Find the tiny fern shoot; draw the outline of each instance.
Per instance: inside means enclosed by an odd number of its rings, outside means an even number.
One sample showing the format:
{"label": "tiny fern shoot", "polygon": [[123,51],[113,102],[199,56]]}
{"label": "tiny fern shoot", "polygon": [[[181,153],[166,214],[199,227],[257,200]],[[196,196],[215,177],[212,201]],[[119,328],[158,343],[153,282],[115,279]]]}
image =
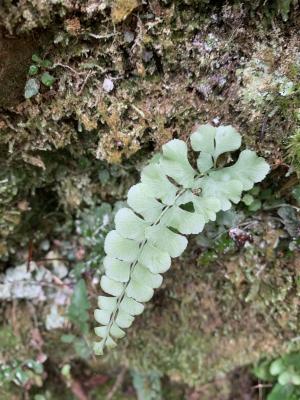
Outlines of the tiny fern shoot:
{"label": "tiny fern shoot", "polygon": [[255,183],[263,180],[269,170],[268,164],[253,151],[245,150],[241,152],[236,163],[230,166],[217,168],[217,162],[220,155],[237,150],[241,144],[241,135],[231,126],[221,126],[216,128],[208,124],[200,126],[190,137],[192,150],[199,153],[197,161],[197,171],[189,162],[187,145],[183,140],[174,139],[163,145],[161,156],[156,158],[141,171],[141,182],[130,188],[127,199],[128,207],[120,209],[115,217],[115,229],[108,233],[104,247],[106,254],[104,261],[105,274],[101,279],[101,289],[110,296],[99,296],[98,301],[99,309],[95,309],[95,319],[101,326],[95,328],[95,333],[102,339],[94,345],[95,354],[103,354],[103,349],[116,347],[116,340],[125,336],[125,329],[130,327],[135,317],[144,311],[144,303],[151,299],[156,288],[160,287],[163,279],[161,274],[167,271],[171,265],[171,257],[179,257],[185,249],[188,243],[185,235],[200,233],[208,221],[215,221],[217,211],[229,209],[233,203],[239,203],[243,191],[251,189]]}

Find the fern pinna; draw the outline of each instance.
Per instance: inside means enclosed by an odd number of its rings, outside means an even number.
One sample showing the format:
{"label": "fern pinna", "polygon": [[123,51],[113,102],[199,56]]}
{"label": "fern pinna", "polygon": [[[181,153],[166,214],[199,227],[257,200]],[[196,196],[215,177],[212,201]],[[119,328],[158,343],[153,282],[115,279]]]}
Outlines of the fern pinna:
{"label": "fern pinna", "polygon": [[106,256],[104,260],[105,275],[101,279],[101,287],[109,296],[99,296],[98,301],[99,309],[95,309],[95,319],[101,326],[95,328],[95,332],[102,339],[94,345],[95,354],[102,354],[105,347],[110,348],[117,346],[115,340],[125,336],[124,329],[130,327],[135,317],[143,312],[144,304],[152,298],[154,290],[162,284],[162,274],[171,267],[171,257],[179,257],[185,249],[188,243],[185,235],[200,233],[208,221],[215,221],[217,211],[230,209],[232,203],[239,203],[243,191],[251,189],[255,183],[261,181],[269,171],[269,167],[263,158],[257,156],[254,151],[246,150],[241,152],[235,164],[218,168],[217,162],[220,155],[237,150],[241,144],[241,135],[231,126],[214,127],[208,124],[200,126],[190,137],[191,146],[194,151],[199,152],[196,171],[189,162],[187,145],[184,141],[176,139],[170,141],[163,146],[161,155],[157,157],[141,171],[141,182],[129,189],[127,201],[129,207],[120,209],[115,216],[115,230],[108,233],[105,242]]}

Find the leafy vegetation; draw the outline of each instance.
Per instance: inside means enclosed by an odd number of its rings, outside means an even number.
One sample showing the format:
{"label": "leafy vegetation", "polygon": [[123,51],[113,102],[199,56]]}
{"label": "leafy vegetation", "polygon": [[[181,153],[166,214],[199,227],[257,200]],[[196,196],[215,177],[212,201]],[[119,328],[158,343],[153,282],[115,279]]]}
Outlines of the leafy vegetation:
{"label": "leafy vegetation", "polygon": [[254,373],[259,379],[273,383],[273,388],[267,396],[266,400],[297,400],[300,396],[300,352],[294,352],[280,357],[272,361],[263,361],[254,368]]}
{"label": "leafy vegetation", "polygon": [[95,318],[102,326],[95,329],[96,334],[103,339],[95,345],[95,353],[102,354],[105,347],[112,348],[117,346],[113,338],[122,338],[126,333],[122,330],[131,326],[135,315],[141,314],[144,308],[143,304],[152,298],[154,290],[162,284],[162,274],[170,268],[171,257],[179,257],[187,245],[187,239],[183,235],[200,233],[208,221],[216,219],[216,212],[229,210],[232,203],[238,203],[244,190],[250,190],[256,182],[262,181],[269,169],[268,164],[253,151],[245,150],[241,152],[236,163],[230,166],[217,168],[217,164],[221,155],[238,149],[241,144],[241,136],[232,126],[221,126],[217,128],[210,125],[201,125],[191,136],[191,145],[193,150],[200,153],[197,159],[198,172],[189,164],[186,143],[176,139],[169,142],[163,146],[162,155],[154,158],[152,162],[141,171],[141,182],[129,189],[127,201],[131,208],[121,208],[115,216],[116,229],[110,232],[106,237],[104,247],[107,255],[104,260],[105,274],[101,279],[101,288],[112,297],[99,296],[99,308],[95,312]]}
{"label": "leafy vegetation", "polygon": [[27,80],[25,87],[24,94],[24,98],[28,99],[38,94],[40,87],[40,83],[47,87],[52,87],[56,79],[47,71],[52,65],[51,61],[47,59],[43,60],[37,54],[33,54],[32,57],[33,64],[31,64],[28,70],[28,75],[32,77]]}

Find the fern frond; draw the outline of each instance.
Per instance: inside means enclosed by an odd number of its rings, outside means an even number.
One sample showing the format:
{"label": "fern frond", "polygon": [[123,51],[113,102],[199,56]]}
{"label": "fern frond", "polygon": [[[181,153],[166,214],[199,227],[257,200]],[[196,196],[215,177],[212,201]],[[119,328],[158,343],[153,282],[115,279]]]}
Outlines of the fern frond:
{"label": "fern frond", "polygon": [[[167,271],[171,265],[171,258],[180,256],[188,244],[185,234],[199,234],[208,221],[215,221],[217,211],[229,209],[233,203],[239,203],[242,191],[251,189],[255,183],[261,181],[269,171],[269,167],[263,158],[257,157],[254,151],[244,150],[234,165],[216,169],[218,157],[224,153],[236,150],[241,146],[241,136],[232,126],[214,127],[210,125],[202,125],[191,136],[191,145],[193,150],[199,153],[197,164],[198,170],[194,169],[189,162],[187,145],[184,141],[176,139],[172,140],[163,146],[161,156],[154,162],[144,168],[141,174],[141,182],[129,189],[127,201],[129,208],[121,208],[115,216],[115,229],[108,234],[105,241],[105,251],[107,255],[104,260],[105,275],[101,279],[101,289],[110,296],[99,296],[98,304],[99,308],[95,312],[95,320],[102,325],[94,330],[101,340],[94,345],[95,354],[102,354],[105,347],[110,348],[117,346],[115,340],[125,336],[125,329],[131,326],[135,316],[141,314],[144,309],[143,303],[151,299],[156,288],[160,287],[163,279],[161,274]],[[194,211],[189,211],[186,205],[192,203]]]}

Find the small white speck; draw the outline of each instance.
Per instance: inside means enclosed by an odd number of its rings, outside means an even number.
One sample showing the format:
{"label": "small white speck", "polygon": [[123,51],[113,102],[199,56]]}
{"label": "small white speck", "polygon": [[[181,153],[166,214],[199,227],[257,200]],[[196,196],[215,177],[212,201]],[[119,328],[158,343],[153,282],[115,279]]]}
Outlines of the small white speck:
{"label": "small white speck", "polygon": [[104,91],[109,92],[111,92],[114,88],[114,84],[112,80],[108,78],[105,78],[103,83],[103,87]]}

